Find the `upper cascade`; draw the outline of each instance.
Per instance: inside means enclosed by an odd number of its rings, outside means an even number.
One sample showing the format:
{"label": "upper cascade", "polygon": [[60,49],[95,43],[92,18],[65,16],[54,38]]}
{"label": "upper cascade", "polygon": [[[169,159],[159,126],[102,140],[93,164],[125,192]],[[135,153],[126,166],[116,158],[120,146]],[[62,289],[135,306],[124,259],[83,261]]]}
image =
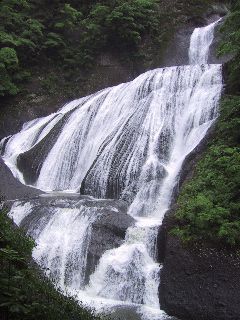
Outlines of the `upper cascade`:
{"label": "upper cascade", "polygon": [[158,185],[169,172],[170,162],[174,161],[173,156],[177,159],[183,158],[198,144],[217,115],[217,108],[222,86],[221,65],[196,65],[158,69],[146,72],[131,82],[103,90],[90,96],[71,102],[57,112],[46,117],[38,119],[26,124],[20,132],[4,141],[3,156],[6,163],[21,181],[46,191],[59,190],[67,190],[78,191],[102,198],[117,198],[132,199],[137,190],[144,180],[149,186],[157,181]]}
{"label": "upper cascade", "polygon": [[108,88],[92,95],[70,102],[58,111],[44,118],[37,119],[25,124],[19,133],[2,140],[2,148],[3,158],[14,174],[20,181],[46,191],[65,190],[89,194],[98,197],[121,198],[132,201],[139,187],[138,183],[145,174],[148,185],[155,179],[159,183],[169,172],[169,162],[175,150],[175,143],[182,144],[180,157],[184,157],[199,143],[187,139],[192,139],[193,131],[206,126],[216,117],[216,110],[221,90],[222,79],[220,65],[209,65],[199,66],[207,63],[209,48],[213,40],[215,27],[219,20],[205,27],[195,29],[191,37],[189,52],[189,59],[191,66],[171,67],[149,71],[141,75],[131,82]]}
{"label": "upper cascade", "polygon": [[222,20],[220,17],[220,19],[210,24],[205,27],[199,28],[194,29],[194,31],[191,36],[190,42],[189,53],[189,62],[191,65],[200,64],[207,64],[208,62],[209,54],[209,50],[212,43],[214,39],[214,32],[216,25]]}

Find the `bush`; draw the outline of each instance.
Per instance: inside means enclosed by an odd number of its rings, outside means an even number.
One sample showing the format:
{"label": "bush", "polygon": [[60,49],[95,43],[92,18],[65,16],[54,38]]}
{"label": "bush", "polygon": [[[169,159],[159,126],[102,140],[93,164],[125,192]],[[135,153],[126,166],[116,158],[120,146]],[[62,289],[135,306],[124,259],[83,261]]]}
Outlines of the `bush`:
{"label": "bush", "polygon": [[219,48],[218,53],[219,55],[223,55],[228,54],[233,56],[227,67],[228,69],[228,78],[227,80],[229,88],[233,93],[240,93],[240,81],[239,77],[240,69],[240,1],[236,0],[238,1],[233,1],[232,10],[221,29],[223,35],[223,39]]}
{"label": "bush", "polygon": [[18,89],[16,85],[13,82],[13,77],[14,73],[18,68],[18,59],[16,51],[12,48],[6,47],[4,47],[0,49],[0,73],[1,77],[0,90],[0,96],[4,96],[5,94],[9,94],[14,95],[18,93]]}

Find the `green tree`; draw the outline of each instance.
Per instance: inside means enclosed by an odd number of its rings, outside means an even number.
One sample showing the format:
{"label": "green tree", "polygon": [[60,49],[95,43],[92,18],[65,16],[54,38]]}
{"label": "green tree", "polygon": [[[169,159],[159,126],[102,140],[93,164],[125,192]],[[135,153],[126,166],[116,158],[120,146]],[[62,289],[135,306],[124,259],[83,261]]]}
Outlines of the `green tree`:
{"label": "green tree", "polygon": [[18,93],[18,89],[16,85],[13,82],[13,77],[15,72],[18,68],[18,63],[19,63],[16,51],[12,48],[6,47],[4,47],[0,49],[0,73],[1,77],[0,84],[0,95],[2,96],[6,94],[6,93],[9,94],[14,95]]}
{"label": "green tree", "polygon": [[236,93],[236,92],[240,93],[240,82],[239,78],[240,68],[240,1],[233,1],[233,5],[231,9],[231,12],[227,18],[221,30],[223,35],[223,39],[221,44],[219,48],[219,55],[223,55],[228,54],[233,57],[227,65],[228,73],[228,78],[227,82],[231,91]]}

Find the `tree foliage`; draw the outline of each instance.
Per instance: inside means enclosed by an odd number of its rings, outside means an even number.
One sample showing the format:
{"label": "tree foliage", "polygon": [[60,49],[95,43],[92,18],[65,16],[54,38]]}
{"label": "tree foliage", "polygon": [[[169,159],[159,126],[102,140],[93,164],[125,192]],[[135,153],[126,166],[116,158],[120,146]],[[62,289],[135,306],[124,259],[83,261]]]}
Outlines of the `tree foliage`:
{"label": "tree foliage", "polygon": [[19,90],[17,84],[18,81],[22,78],[21,75],[22,70],[20,65],[29,60],[29,57],[35,54],[38,50],[39,43],[43,36],[43,26],[41,22],[31,16],[30,11],[30,5],[28,0],[2,0],[0,3],[0,74],[0,96],[6,95],[8,94],[13,95],[17,94]]}
{"label": "tree foliage", "polygon": [[227,80],[229,88],[232,92],[238,92],[240,95],[240,81],[239,77],[240,71],[240,0],[234,0],[232,5],[231,12],[227,18],[222,28],[221,29],[223,37],[222,43],[219,48],[219,55],[229,54],[232,58],[228,64],[227,63],[227,67],[228,79]]}
{"label": "tree foliage", "polygon": [[[0,48],[5,49],[5,56],[3,61],[3,51],[0,58],[0,68],[1,74],[0,95],[4,95],[8,94],[13,95],[19,91],[18,84],[19,77],[15,77],[21,70],[38,62],[40,56],[42,61],[51,59],[55,64],[60,63],[64,68],[89,67],[93,64],[94,59],[104,48],[108,47],[117,49],[127,48],[131,51],[138,51],[137,46],[140,42],[144,34],[154,28],[159,24],[157,18],[157,11],[155,10],[156,0],[133,0],[128,2],[119,0],[113,1],[99,1],[81,2],[72,0],[66,3],[62,1],[34,0],[2,0],[0,3]],[[9,63],[6,59],[7,50],[15,54],[18,64],[14,69],[7,68],[6,64],[11,65],[11,56]]]}
{"label": "tree foliage", "polygon": [[6,47],[4,47],[0,49],[0,72],[1,76],[0,91],[0,95],[4,95],[6,92],[11,94],[13,95],[17,93],[18,89],[14,83],[13,83],[12,79],[16,70],[18,69],[18,63],[19,63],[16,51],[12,48]]}
{"label": "tree foliage", "polygon": [[21,85],[26,79],[26,74],[35,67],[40,69],[44,65],[55,65],[60,67],[63,74],[79,70],[89,70],[94,64],[100,54],[107,51],[116,52],[124,59],[133,61],[149,54],[150,48],[157,44],[159,49],[163,48],[169,36],[180,21],[184,22],[184,14],[199,12],[208,1],[204,0],[197,4],[192,0],[186,3],[181,0],[162,1],[156,0],[132,0],[128,1],[118,0],[85,1],[71,0],[67,1],[61,0],[1,0],[0,5],[0,48],[9,48],[14,49],[18,60],[18,67],[10,70],[1,64],[0,69],[1,74],[0,95],[15,95],[21,90]]}

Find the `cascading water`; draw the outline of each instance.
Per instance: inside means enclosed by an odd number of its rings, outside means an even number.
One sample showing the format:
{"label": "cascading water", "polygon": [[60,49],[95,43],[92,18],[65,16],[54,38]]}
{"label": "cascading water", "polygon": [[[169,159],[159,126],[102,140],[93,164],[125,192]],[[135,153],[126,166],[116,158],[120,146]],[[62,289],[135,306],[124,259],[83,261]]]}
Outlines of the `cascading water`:
{"label": "cascading water", "polygon": [[56,281],[61,288],[67,287],[80,289],[84,282],[88,245],[91,233],[91,224],[97,217],[99,208],[93,207],[86,207],[83,200],[78,201],[74,205],[68,200],[68,205],[60,199],[52,200],[51,206],[47,208],[43,205],[33,200],[29,202],[21,201],[16,201],[11,208],[10,215],[18,225],[21,221],[21,226],[27,227],[28,233],[32,238],[36,240],[37,244],[33,251],[33,257],[43,269],[48,270],[48,274],[52,280]]}
{"label": "cascading water", "polygon": [[214,29],[217,24],[221,21],[221,17],[220,19],[203,28],[196,28],[193,33],[191,37],[190,45],[189,50],[189,62],[191,65],[198,64],[207,64],[208,62],[210,45],[212,44],[214,37]]}
{"label": "cascading water", "polygon": [[[136,223],[128,229],[124,243],[120,247],[104,252],[87,285],[83,282],[86,265],[86,254],[91,225],[98,213],[98,209],[88,208],[81,204],[66,208],[58,205],[48,217],[42,216],[27,227],[28,231],[37,241],[38,245],[33,256],[43,268],[48,268],[51,274],[62,288],[78,296],[79,300],[95,306],[97,310],[112,309],[124,304],[136,309],[143,319],[167,319],[167,315],[160,311],[158,292],[160,268],[155,256],[157,232],[166,211],[169,207],[173,190],[177,183],[182,164],[187,155],[199,144],[216,118],[222,87],[222,78],[221,65],[207,65],[208,53],[218,21],[203,28],[196,28],[192,35],[189,51],[190,66],[164,68],[146,72],[131,82],[103,90],[95,94],[72,102],[66,105],[55,114],[27,123],[19,133],[1,141],[3,158],[15,176],[23,182],[46,191],[78,191],[99,198],[123,199],[129,203],[128,213],[135,218]],[[34,209],[30,202],[16,202],[10,213],[18,224],[34,220]]]}

